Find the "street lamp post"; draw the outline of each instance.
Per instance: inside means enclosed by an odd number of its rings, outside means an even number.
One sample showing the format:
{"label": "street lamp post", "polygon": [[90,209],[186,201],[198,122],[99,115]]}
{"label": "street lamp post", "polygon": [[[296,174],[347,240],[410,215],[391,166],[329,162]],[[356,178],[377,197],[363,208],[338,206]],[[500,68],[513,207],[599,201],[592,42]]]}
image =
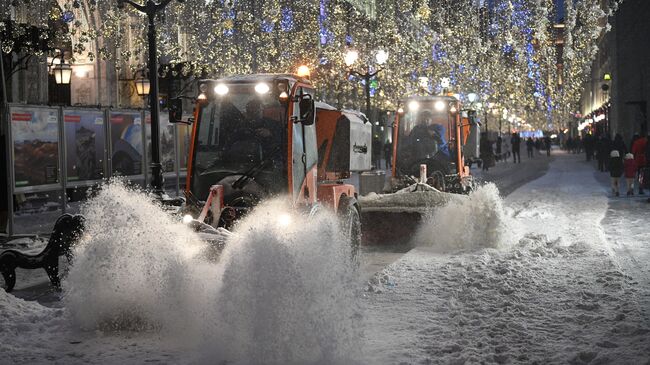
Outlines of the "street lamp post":
{"label": "street lamp post", "polygon": [[[383,69],[379,68],[372,73],[370,65],[364,66],[364,72],[357,71],[352,68],[358,58],[358,52],[350,49],[345,56],[345,61],[349,74],[354,75],[364,80],[365,86],[364,84],[365,102],[366,105],[365,110],[366,116],[371,119],[371,106],[370,81]],[[376,56],[376,63],[380,66],[386,62],[388,57],[388,53],[382,50],[378,50]]]}
{"label": "street lamp post", "polygon": [[[160,137],[158,80],[158,75],[155,18],[156,14],[165,8],[172,0],[163,0],[159,3],[149,0],[143,5],[134,2],[130,0],[118,0],[118,8],[123,9],[125,3],[130,5],[138,11],[147,15],[148,21],[148,66],[150,82],[150,95],[151,133],[152,151],[151,172],[152,176],[151,185],[154,194],[162,198],[164,197],[163,182],[162,165],[160,161]],[[185,0],[176,0],[182,2]]]}

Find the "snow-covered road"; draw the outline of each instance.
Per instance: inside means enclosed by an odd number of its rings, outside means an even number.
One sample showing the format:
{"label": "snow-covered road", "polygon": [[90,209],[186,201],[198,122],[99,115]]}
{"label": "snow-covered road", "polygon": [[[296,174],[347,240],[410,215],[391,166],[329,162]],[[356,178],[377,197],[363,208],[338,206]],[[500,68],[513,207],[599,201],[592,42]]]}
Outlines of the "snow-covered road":
{"label": "snow-covered road", "polygon": [[[0,364],[77,363],[222,363],[325,364],[473,364],[477,363],[566,364],[650,364],[650,206],[641,198],[608,198],[607,179],[578,156],[557,154],[545,176],[522,186],[502,200],[490,185],[473,194],[469,202],[446,207],[433,216],[417,235],[418,247],[383,269],[368,284],[349,291],[345,288],[354,285],[335,248],[323,248],[312,228],[295,228],[295,234],[285,232],[275,237],[276,228],[250,226],[245,234],[260,241],[243,242],[230,253],[222,266],[186,270],[189,258],[178,259],[176,236],[183,232],[150,230],[143,233],[122,232],[128,239],[115,239],[114,248],[109,250],[114,233],[108,228],[96,227],[94,239],[105,242],[79,261],[97,269],[97,274],[85,276],[83,271],[71,272],[72,300],[51,302],[57,295],[46,295],[46,305],[22,300],[0,291]],[[114,307],[140,305],[142,320],[161,317],[150,330],[82,330],[71,321],[83,314],[92,328],[93,320],[112,313],[122,319]],[[157,285],[155,280],[142,285],[132,273],[145,275],[151,280],[175,272],[192,282],[192,286]],[[119,203],[113,209],[125,209],[150,227],[159,219],[150,207],[138,215],[135,201],[122,208]],[[148,255],[151,250],[140,245],[168,247],[161,258]],[[206,344],[187,334],[187,322],[199,324],[189,332],[201,339],[215,338]],[[125,273],[114,273],[104,260],[113,260]],[[45,288],[36,276],[29,278],[28,286]],[[146,260],[121,260],[133,254],[146,256]],[[325,225],[322,234],[334,234]],[[100,206],[110,204],[109,195]]]}
{"label": "snow-covered road", "polygon": [[[608,188],[594,177],[593,168],[575,156],[559,155],[546,175],[518,189],[505,199],[504,224],[511,232],[497,248],[439,249],[434,236],[425,247],[413,250],[381,273],[391,283],[377,286],[381,293],[369,293],[366,298],[368,326],[366,333],[367,354],[371,363],[385,364],[474,363],[578,363],[646,364],[650,362],[649,271],[650,242],[647,238],[650,207],[640,199],[608,199]],[[478,247],[478,242],[465,242],[465,237],[475,237],[467,232],[475,227],[451,227],[431,222],[427,234],[442,231],[444,236],[456,233],[458,247]],[[495,247],[494,242],[482,242],[484,247]]]}

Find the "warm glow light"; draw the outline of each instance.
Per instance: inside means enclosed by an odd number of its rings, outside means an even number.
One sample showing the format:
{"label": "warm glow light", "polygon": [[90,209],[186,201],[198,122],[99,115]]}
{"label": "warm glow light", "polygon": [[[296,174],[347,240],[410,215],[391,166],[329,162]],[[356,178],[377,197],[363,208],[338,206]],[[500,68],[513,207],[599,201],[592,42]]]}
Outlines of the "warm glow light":
{"label": "warm glow light", "polygon": [[444,101],[440,100],[439,100],[435,102],[434,107],[437,111],[441,111],[445,110],[446,106]]}
{"label": "warm glow light", "polygon": [[404,113],[404,109],[401,107],[399,107],[397,111],[399,114],[403,114]]}
{"label": "warm glow light", "polygon": [[61,63],[54,66],[53,69],[56,84],[61,85],[66,85],[70,84],[71,75],[72,73],[72,69],[70,65],[65,63]]}
{"label": "warm glow light", "polygon": [[199,100],[207,100],[207,98],[205,94],[206,93],[200,93],[197,98]]}
{"label": "warm glow light", "polygon": [[357,51],[353,50],[348,50],[344,58],[344,63],[345,61],[346,66],[350,67],[351,66],[356,62],[359,56]]}
{"label": "warm glow light", "polygon": [[214,91],[217,94],[221,96],[226,95],[229,91],[229,89],[227,85],[223,84],[219,84],[215,86]]}
{"label": "warm glow light", "polygon": [[457,111],[457,109],[455,105],[452,105],[450,109],[451,114],[452,113],[456,113]]}
{"label": "warm glow light", "polygon": [[388,59],[388,52],[387,52],[383,50],[378,50],[376,56],[376,61],[378,65],[383,65]]}
{"label": "warm glow light", "polygon": [[268,84],[264,83],[257,83],[259,84],[255,85],[255,91],[259,94],[265,94],[269,92],[270,88]]}
{"label": "warm glow light", "polygon": [[282,91],[279,95],[279,98],[284,100],[289,98],[287,97],[289,97],[287,92],[286,91]]}
{"label": "warm glow light", "polygon": [[134,81],[136,88],[136,92],[138,95],[143,97],[149,95],[150,91],[150,82],[148,79],[144,78],[139,78],[135,80]]}
{"label": "warm glow light", "polygon": [[605,73],[603,79],[606,81],[610,81],[611,79],[611,74],[607,73]]}
{"label": "warm glow light", "polygon": [[306,77],[306,78],[310,77],[310,71],[309,67],[305,65],[302,65],[298,67],[297,72],[297,76],[302,77]]}
{"label": "warm glow light", "polygon": [[192,222],[193,221],[193,217],[192,216],[188,214],[189,215],[184,215],[182,219],[182,221],[184,224],[188,224]]}
{"label": "warm glow light", "polygon": [[418,102],[414,100],[410,102],[409,103],[408,105],[409,111],[413,112],[418,110],[420,106]]}

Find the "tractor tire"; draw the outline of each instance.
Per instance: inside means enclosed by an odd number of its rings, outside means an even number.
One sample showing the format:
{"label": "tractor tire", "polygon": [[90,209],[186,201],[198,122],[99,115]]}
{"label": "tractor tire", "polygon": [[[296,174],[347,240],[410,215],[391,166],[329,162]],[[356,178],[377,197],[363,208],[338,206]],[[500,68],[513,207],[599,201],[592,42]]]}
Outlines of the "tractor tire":
{"label": "tractor tire", "polygon": [[343,197],[339,203],[339,216],[341,223],[341,227],[344,237],[350,244],[350,251],[352,262],[358,262],[359,249],[361,242],[361,221],[359,212],[356,206],[349,204],[348,198]]}

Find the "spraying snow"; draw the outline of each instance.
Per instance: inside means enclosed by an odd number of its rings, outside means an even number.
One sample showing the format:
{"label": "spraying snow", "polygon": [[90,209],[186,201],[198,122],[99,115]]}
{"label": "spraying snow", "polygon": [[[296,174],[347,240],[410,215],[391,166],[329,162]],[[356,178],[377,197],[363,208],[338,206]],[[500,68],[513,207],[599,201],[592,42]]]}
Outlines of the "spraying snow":
{"label": "spraying snow", "polygon": [[497,248],[509,245],[514,237],[509,234],[511,222],[503,206],[503,202],[499,195],[498,188],[493,184],[486,184],[471,192],[468,199],[460,199],[450,200],[448,204],[430,212],[416,234],[414,242],[422,246],[428,246],[437,251],[470,250],[482,248]]}
{"label": "spraying snow", "polygon": [[218,262],[208,261],[209,246],[186,226],[172,218],[144,194],[130,189],[120,182],[113,182],[102,189],[84,208],[87,225],[86,234],[75,250],[75,260],[65,283],[65,304],[75,325],[84,330],[139,331],[160,333],[163,337],[200,349],[196,361],[202,363],[224,362],[246,364],[334,364],[353,363],[358,357],[359,313],[354,290],[356,273],[350,259],[350,247],[340,233],[337,219],[333,214],[322,212],[311,218],[296,214],[280,199],[259,206],[237,226]]}
{"label": "spraying snow", "polygon": [[184,318],[179,318],[179,308],[184,316],[205,292],[215,291],[214,285],[199,279],[208,275],[215,276],[217,271],[199,255],[208,248],[188,227],[177,221],[152,202],[147,195],[127,188],[123,183],[117,181],[103,187],[99,194],[88,202],[83,209],[87,226],[86,233],[74,250],[74,263],[65,284],[65,303],[76,325],[85,329],[104,328],[114,330],[137,330],[161,328],[175,332],[188,323]]}
{"label": "spraying snow", "polygon": [[281,199],[258,206],[254,213],[241,222],[235,230],[237,234],[226,248],[221,259],[224,271],[222,288],[219,294],[212,341],[210,359],[234,360],[238,364],[348,364],[358,359],[359,317],[358,304],[354,296],[355,274],[350,258],[350,247],[339,231],[336,217],[324,211],[313,217],[294,215]]}

